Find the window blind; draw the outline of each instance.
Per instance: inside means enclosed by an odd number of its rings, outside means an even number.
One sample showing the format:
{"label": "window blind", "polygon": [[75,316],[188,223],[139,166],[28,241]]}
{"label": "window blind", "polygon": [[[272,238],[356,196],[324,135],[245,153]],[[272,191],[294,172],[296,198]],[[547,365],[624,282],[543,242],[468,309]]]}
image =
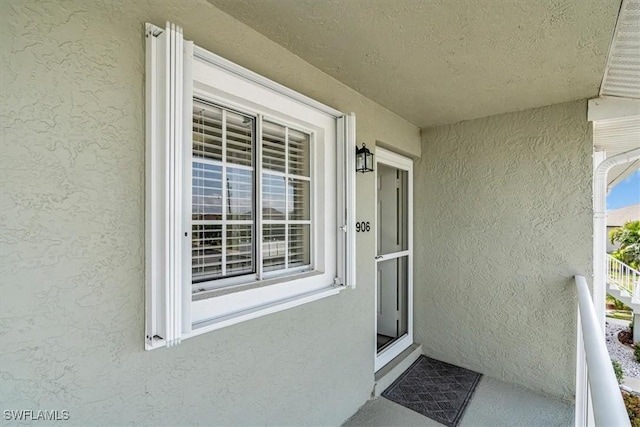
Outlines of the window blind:
{"label": "window blind", "polygon": [[193,112],[192,211],[192,278],[195,283],[254,272],[253,249],[253,208],[254,204],[253,189],[253,156],[254,118],[217,107],[196,99],[193,104]]}
{"label": "window blind", "polygon": [[[285,272],[289,269],[311,265],[311,193],[310,149],[311,139],[309,134],[269,121],[262,121],[261,159],[254,159],[254,151],[256,122],[262,118],[244,115],[195,97],[193,107],[192,216],[192,278],[195,292],[204,288],[198,284],[215,280],[257,273],[257,263],[261,263],[263,272]],[[255,246],[256,219],[254,213],[256,185],[254,178],[256,163],[260,163],[262,204],[260,213],[262,226],[261,259],[256,259],[258,252]]]}

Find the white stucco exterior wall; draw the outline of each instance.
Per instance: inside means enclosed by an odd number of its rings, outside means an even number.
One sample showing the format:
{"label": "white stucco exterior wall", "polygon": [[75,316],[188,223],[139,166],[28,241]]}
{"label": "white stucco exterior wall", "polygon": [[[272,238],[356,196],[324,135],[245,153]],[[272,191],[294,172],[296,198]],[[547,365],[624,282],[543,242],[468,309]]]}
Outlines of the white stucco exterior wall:
{"label": "white stucco exterior wall", "polygon": [[415,310],[415,332],[427,355],[509,382],[568,399],[573,399],[576,332],[576,299],[572,275],[591,276],[592,226],[591,188],[592,152],[590,127],[586,119],[587,101],[577,101],[423,130],[423,157],[415,163],[415,231],[416,251]]}
{"label": "white stucco exterior wall", "polygon": [[[370,396],[374,378],[373,233],[358,235],[358,287],[329,298],[186,340],[176,348],[144,352],[144,22],[163,26],[168,19],[184,27],[186,38],[209,50],[342,111],[357,113],[359,142],[373,147],[376,141],[387,141],[413,157],[421,154],[419,129],[330,77],[202,0],[126,1],[86,1],[9,0],[0,2],[2,125],[0,166],[1,202],[1,248],[0,311],[2,328],[0,409],[68,409],[72,425],[320,425],[336,425],[349,418]],[[358,176],[358,220],[373,221],[373,176]]]}

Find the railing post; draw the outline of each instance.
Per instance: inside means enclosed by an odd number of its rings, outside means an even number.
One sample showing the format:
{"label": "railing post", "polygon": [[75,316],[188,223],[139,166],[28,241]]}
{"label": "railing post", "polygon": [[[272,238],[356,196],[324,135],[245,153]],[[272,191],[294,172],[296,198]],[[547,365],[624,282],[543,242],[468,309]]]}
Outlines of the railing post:
{"label": "railing post", "polygon": [[[575,427],[583,427],[588,426],[588,421],[590,417],[589,404],[589,391],[586,361],[586,355],[582,352],[578,352],[578,356],[576,362],[576,401],[574,418],[575,416]],[[577,348],[584,348],[584,343],[582,333],[580,312],[578,309],[577,318]]]}

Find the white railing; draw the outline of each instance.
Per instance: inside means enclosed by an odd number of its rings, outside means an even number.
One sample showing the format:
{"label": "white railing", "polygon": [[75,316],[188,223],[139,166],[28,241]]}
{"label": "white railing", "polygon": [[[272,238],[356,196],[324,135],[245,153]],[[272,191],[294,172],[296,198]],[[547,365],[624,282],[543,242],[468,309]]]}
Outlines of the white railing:
{"label": "white railing", "polygon": [[616,259],[610,255],[607,255],[607,279],[609,283],[613,283],[622,291],[627,292],[632,299],[632,303],[640,303],[640,272]]}
{"label": "white railing", "polygon": [[588,376],[589,396],[592,404],[594,423],[596,427],[609,426],[623,427],[630,426],[630,423],[607,349],[602,328],[597,318],[595,309],[586,280],[583,276],[575,276],[575,281],[578,299],[579,316],[581,320],[581,327],[585,353]]}

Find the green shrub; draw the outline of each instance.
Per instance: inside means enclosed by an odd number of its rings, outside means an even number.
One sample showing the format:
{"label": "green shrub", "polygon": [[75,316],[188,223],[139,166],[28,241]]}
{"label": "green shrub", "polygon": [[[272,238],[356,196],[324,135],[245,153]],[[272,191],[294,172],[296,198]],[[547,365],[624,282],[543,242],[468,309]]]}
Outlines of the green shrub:
{"label": "green shrub", "polygon": [[621,311],[617,311],[613,311],[607,312],[606,316],[610,318],[629,321],[630,320],[631,320],[633,315],[632,312]]}
{"label": "green shrub", "polygon": [[636,221],[629,221],[624,224],[623,227],[617,228],[611,231],[609,236],[612,244],[616,242],[620,243],[620,248],[612,253],[613,257],[635,269],[640,269],[640,220]]}
{"label": "green shrub", "polygon": [[615,360],[612,360],[612,364],[616,378],[619,384],[621,384],[623,380],[624,376],[624,374],[621,366],[619,362]]}
{"label": "green shrub", "polygon": [[622,392],[623,399],[632,427],[640,427],[640,397],[626,392]]}
{"label": "green shrub", "polygon": [[637,361],[640,362],[640,343],[636,343],[634,347],[634,354]]}

